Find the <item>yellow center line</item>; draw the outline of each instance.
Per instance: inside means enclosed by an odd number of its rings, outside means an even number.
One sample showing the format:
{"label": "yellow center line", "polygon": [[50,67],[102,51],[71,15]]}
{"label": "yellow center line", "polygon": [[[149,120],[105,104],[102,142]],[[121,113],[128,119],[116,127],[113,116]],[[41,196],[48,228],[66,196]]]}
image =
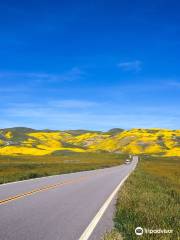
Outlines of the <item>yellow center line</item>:
{"label": "yellow center line", "polygon": [[74,183],[81,182],[85,179],[89,178],[91,176],[96,174],[89,174],[88,176],[84,176],[74,179],[60,182],[55,184],[49,185],[47,185],[43,187],[35,189],[31,191],[22,193],[17,195],[15,195],[11,197],[9,197],[5,199],[0,200],[0,205],[6,204],[12,201],[19,200],[17,199],[23,198],[30,195],[44,191],[45,191],[56,188],[62,186],[68,185]]}

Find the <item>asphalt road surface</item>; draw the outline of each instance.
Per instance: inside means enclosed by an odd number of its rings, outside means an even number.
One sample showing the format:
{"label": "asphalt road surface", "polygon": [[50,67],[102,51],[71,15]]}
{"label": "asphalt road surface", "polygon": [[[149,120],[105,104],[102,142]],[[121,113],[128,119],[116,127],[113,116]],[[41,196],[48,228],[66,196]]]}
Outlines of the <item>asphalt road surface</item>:
{"label": "asphalt road surface", "polygon": [[[136,166],[138,160],[135,156],[130,164],[124,164],[120,166],[97,170],[74,173],[23,181],[19,182],[0,185],[0,240],[79,240],[99,240],[111,224],[112,220],[113,203],[115,191]],[[87,229],[88,225],[91,228]]]}

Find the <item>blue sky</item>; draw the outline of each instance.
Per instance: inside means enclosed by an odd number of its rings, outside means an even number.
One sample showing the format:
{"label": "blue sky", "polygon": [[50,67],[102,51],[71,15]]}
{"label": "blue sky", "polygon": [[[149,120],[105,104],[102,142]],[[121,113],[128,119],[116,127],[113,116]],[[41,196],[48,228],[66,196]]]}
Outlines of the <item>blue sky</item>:
{"label": "blue sky", "polygon": [[105,130],[116,127],[127,128],[149,128],[154,127],[180,129],[180,58],[180,4],[178,0],[126,1],[111,0],[71,1],[33,1],[0,1],[0,128],[19,126],[23,126],[41,129],[45,128],[56,129],[94,129]]}

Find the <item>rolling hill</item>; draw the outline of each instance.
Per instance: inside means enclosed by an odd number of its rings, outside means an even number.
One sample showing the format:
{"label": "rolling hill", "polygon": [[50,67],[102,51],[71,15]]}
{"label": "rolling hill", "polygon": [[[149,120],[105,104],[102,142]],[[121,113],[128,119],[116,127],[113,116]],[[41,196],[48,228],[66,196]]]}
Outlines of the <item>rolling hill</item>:
{"label": "rolling hill", "polygon": [[125,130],[118,128],[112,129],[106,132],[97,131],[79,130],[56,131],[54,130],[36,130],[29,128],[18,127],[14,128],[0,129],[0,155],[32,155],[36,156],[56,154],[63,152],[110,152],[119,153],[142,154],[157,154],[165,156],[180,156],[180,130],[160,129],[137,129]]}

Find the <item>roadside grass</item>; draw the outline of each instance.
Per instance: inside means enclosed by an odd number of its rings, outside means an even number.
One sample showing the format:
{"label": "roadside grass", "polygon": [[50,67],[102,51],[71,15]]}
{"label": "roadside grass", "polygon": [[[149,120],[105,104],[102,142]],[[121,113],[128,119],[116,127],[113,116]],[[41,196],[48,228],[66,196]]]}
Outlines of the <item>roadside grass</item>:
{"label": "roadside grass", "polygon": [[109,232],[105,235],[103,240],[123,240],[123,239],[120,233],[116,230],[111,230],[113,231]]}
{"label": "roadside grass", "polygon": [[[114,220],[115,224],[115,228],[112,232],[105,236],[104,240],[118,240],[118,233],[122,235],[122,238],[126,240],[133,240],[137,239],[146,240],[171,240],[180,239],[180,236],[178,232],[180,220],[179,216],[180,204],[180,158],[174,157],[170,158],[164,157],[144,157],[142,156],[136,170],[128,179],[119,192],[117,203],[117,208]],[[134,231],[137,226],[148,229],[173,229],[173,234],[144,234],[140,236],[136,236]]]}
{"label": "roadside grass", "polygon": [[120,154],[106,153],[81,153],[65,152],[61,152],[54,155],[38,156],[0,156],[0,184],[15,181],[46,176],[67,173],[75,172],[80,171],[90,170],[108,167],[119,165],[123,163],[127,155]]}

